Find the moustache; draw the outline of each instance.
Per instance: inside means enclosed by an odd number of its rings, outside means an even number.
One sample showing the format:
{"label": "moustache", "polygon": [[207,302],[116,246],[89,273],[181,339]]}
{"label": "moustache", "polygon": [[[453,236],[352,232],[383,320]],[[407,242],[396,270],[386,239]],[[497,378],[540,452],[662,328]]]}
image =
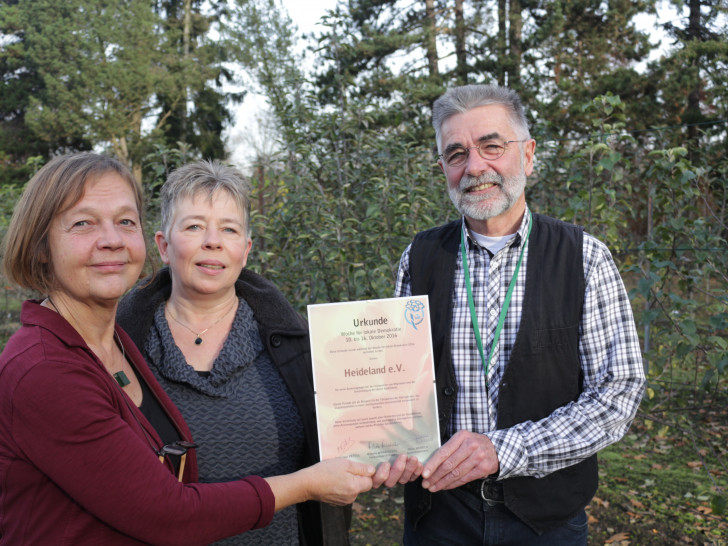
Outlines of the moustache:
{"label": "moustache", "polygon": [[459,184],[459,189],[461,192],[465,192],[472,188],[488,183],[497,184],[503,187],[504,183],[504,178],[496,172],[487,172],[475,177],[468,175],[462,177]]}

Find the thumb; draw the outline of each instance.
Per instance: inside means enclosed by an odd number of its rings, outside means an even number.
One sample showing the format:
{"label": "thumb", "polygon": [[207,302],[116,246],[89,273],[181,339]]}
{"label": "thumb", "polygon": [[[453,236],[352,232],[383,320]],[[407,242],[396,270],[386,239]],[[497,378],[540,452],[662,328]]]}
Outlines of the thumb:
{"label": "thumb", "polygon": [[362,463],[351,461],[348,470],[352,474],[360,476],[369,477],[373,476],[375,472],[375,467],[370,464]]}

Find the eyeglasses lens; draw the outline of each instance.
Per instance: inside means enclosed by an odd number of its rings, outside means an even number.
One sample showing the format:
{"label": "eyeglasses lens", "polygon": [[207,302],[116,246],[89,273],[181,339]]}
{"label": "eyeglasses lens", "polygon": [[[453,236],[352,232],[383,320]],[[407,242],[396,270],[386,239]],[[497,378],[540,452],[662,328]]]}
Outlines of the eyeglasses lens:
{"label": "eyeglasses lens", "polygon": [[486,160],[492,161],[500,158],[505,153],[506,144],[494,141],[487,141],[480,144],[469,148],[459,148],[452,150],[446,154],[444,158],[447,165],[451,167],[459,167],[465,164],[472,150],[477,149],[480,157]]}

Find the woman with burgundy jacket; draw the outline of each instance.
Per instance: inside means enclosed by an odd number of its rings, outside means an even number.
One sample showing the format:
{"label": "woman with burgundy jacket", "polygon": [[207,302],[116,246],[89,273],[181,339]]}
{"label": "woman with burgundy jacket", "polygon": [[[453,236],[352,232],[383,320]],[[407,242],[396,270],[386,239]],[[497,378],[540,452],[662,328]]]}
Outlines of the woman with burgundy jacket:
{"label": "woman with burgundy jacket", "polygon": [[16,208],[6,235],[4,261],[6,276],[20,286],[45,295],[39,299],[24,302],[21,313],[22,327],[13,335],[0,356],[0,544],[204,544],[267,525],[277,510],[310,499],[343,506],[373,486],[374,467],[340,459],[325,461],[287,475],[264,478],[251,476],[228,483],[198,484],[194,442],[185,421],[150,372],[137,348],[115,321],[118,299],[138,280],[146,255],[141,219],[141,190],[128,169],[117,161],[95,154],[79,154],[54,158],[32,178]]}

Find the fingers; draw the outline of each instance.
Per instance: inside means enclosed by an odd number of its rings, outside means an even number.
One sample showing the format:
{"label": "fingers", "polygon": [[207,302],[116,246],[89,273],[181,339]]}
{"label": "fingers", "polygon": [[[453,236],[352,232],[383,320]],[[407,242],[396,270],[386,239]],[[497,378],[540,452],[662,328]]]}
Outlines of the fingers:
{"label": "fingers", "polygon": [[[393,486],[397,483],[404,484],[414,480],[420,476],[424,465],[415,456],[409,457],[399,456],[403,458],[397,461],[400,465],[402,469],[398,474],[398,478],[390,480],[391,485],[387,484],[389,487]],[[392,474],[390,474],[390,478],[396,478]]]}
{"label": "fingers", "polygon": [[371,490],[373,485],[373,481],[371,477],[355,476],[352,490],[349,492],[349,496],[341,503],[342,505],[351,504],[356,498],[359,494],[367,491]]}
{"label": "fingers", "polygon": [[392,465],[387,479],[385,482],[385,486],[392,487],[398,483],[399,483],[406,468],[408,458],[406,454],[400,454],[396,459]]}
{"label": "fingers", "polygon": [[418,478],[421,474],[425,465],[417,459],[418,458],[413,456],[408,459],[405,471],[399,481],[402,484],[413,481]]}
{"label": "fingers", "polygon": [[453,452],[457,449],[458,445],[457,440],[458,436],[457,434],[438,449],[427,461],[424,466],[422,474],[423,480],[428,480],[434,473],[438,471],[443,464],[449,459]]}
{"label": "fingers", "polygon": [[400,454],[393,463],[386,462],[380,463],[373,478],[373,487],[376,488],[383,484],[387,487],[393,487],[397,484],[404,484],[414,480],[419,477],[422,472],[423,466],[421,462],[414,456],[409,457],[405,454]]}
{"label": "fingers", "polygon": [[494,473],[498,470],[498,461],[494,446],[487,436],[466,431],[460,431],[436,452],[424,466],[422,473],[423,479],[423,487],[433,492],[444,489],[452,489],[473,480],[485,477]]}
{"label": "fingers", "polygon": [[330,504],[339,505],[344,505],[351,504],[360,493],[370,490],[373,484],[373,478],[376,470],[373,465],[361,463],[345,459],[336,459],[331,461],[332,467],[327,478],[334,481],[322,500]]}
{"label": "fingers", "polygon": [[389,462],[383,462],[378,466],[375,474],[372,480],[373,484],[372,485],[373,488],[377,488],[381,486],[389,478],[391,466]]}
{"label": "fingers", "polygon": [[454,470],[460,461],[457,457],[453,458],[459,447],[462,441],[462,437],[459,432],[436,451],[425,464],[422,472],[423,482],[423,487],[429,488],[431,484],[439,481],[446,474]]}
{"label": "fingers", "polygon": [[352,476],[352,489],[348,492],[350,496],[340,504],[349,504],[355,500],[358,494],[370,490],[373,486],[376,469],[374,465],[345,460],[348,465],[346,471]]}
{"label": "fingers", "polygon": [[373,465],[346,460],[349,464],[349,468],[347,470],[351,473],[356,475],[368,477],[372,477],[375,473],[375,468]]}

